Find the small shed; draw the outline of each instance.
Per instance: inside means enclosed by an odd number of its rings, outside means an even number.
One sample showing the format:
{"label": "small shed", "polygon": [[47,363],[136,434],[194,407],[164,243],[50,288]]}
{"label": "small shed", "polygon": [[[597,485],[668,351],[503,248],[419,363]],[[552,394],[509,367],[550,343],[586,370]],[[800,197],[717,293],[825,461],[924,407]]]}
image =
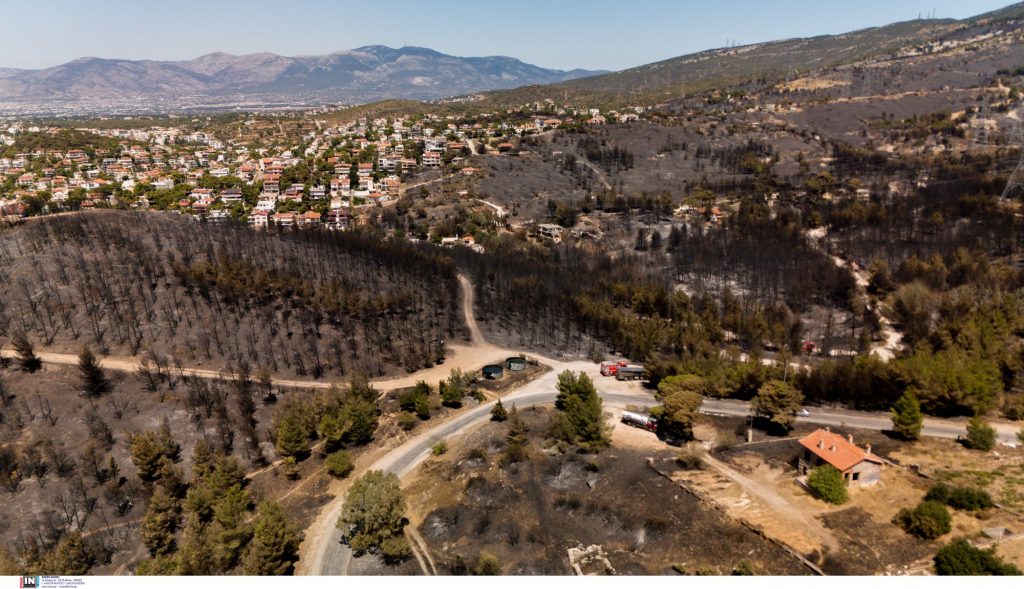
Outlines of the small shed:
{"label": "small shed", "polygon": [[522,371],[526,369],[527,363],[526,358],[520,357],[511,357],[506,359],[506,363],[505,364],[508,370],[513,371]]}
{"label": "small shed", "polygon": [[491,365],[487,365],[482,368],[482,375],[486,378],[491,380],[500,379],[503,375],[504,370],[502,366],[498,364],[493,364]]}

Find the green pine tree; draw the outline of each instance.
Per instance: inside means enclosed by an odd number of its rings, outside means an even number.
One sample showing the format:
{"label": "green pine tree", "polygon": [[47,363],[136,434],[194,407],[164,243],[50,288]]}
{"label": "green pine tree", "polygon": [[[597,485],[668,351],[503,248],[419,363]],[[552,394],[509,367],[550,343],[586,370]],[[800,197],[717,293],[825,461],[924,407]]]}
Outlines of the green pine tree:
{"label": "green pine tree", "polygon": [[891,413],[893,425],[893,431],[906,440],[915,440],[919,438],[921,430],[923,426],[923,415],[921,411],[920,405],[915,396],[910,391],[906,391],[896,402],[892,408]]}
{"label": "green pine tree", "polygon": [[272,575],[276,576],[291,574],[298,557],[297,553],[299,542],[298,536],[288,522],[280,505],[273,502],[263,502],[259,508],[259,513],[254,527],[253,536],[243,560],[242,571],[248,575]]}
{"label": "green pine tree", "polygon": [[979,414],[970,419],[967,426],[967,435],[964,443],[968,448],[984,451],[991,451],[995,446],[997,437],[995,429],[985,421],[983,417]]}
{"label": "green pine tree", "polygon": [[154,492],[143,521],[142,530],[142,539],[151,556],[157,557],[170,555],[176,548],[175,536],[178,526],[180,507],[176,499],[163,488],[158,486]]}
{"label": "green pine tree", "polygon": [[505,421],[508,417],[508,412],[504,407],[500,399],[496,403],[491,412],[491,420],[494,421],[501,422]]}
{"label": "green pine tree", "polygon": [[275,445],[278,454],[284,457],[295,457],[303,455],[308,451],[308,435],[303,426],[301,419],[293,411],[287,411],[277,427]]}

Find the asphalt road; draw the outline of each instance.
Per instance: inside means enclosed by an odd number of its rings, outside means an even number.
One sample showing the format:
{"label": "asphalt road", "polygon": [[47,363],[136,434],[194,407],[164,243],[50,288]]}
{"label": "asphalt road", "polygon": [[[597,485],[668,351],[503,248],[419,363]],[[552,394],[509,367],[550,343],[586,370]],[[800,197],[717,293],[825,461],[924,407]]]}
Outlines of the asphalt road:
{"label": "asphalt road", "polygon": [[[557,374],[566,369],[586,372],[595,380],[606,408],[622,408],[627,405],[652,406],[656,404],[655,399],[636,382],[628,383],[600,377],[597,365],[589,362],[558,362],[555,369],[528,383],[517,391],[501,398],[507,409],[514,405],[519,408],[555,403]],[[463,434],[488,421],[495,401],[491,401],[469,410],[411,439],[371,465],[367,470],[380,470],[393,473],[402,478],[406,476],[431,455],[431,447],[437,440],[450,438]],[[345,575],[352,556],[347,546],[341,543],[341,531],[332,527],[318,547],[313,550],[315,560],[310,569],[315,575]],[[326,516],[321,516],[320,525],[333,525],[341,511],[342,501],[335,501],[328,509]]]}
{"label": "asphalt road", "polygon": [[[868,430],[883,431],[890,429],[893,424],[888,413],[845,410],[837,409],[808,407],[809,416],[796,418],[798,422],[837,427],[849,427]],[[966,418],[948,419],[925,418],[922,432],[922,436],[939,438],[956,439],[966,434]],[[749,416],[749,402],[730,400],[706,399],[700,409],[703,413],[733,416]],[[996,428],[999,442],[1013,444],[1018,443],[1017,432],[1021,430],[1019,425],[998,422],[991,425]]]}

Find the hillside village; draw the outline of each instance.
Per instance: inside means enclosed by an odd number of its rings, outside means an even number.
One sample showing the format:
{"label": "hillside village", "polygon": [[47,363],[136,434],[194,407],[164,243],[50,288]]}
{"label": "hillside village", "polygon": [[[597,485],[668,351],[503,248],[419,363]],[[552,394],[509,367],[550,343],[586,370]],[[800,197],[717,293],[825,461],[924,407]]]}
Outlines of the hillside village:
{"label": "hillside village", "polygon": [[[253,142],[171,127],[139,129],[75,129],[80,139],[83,132],[108,140],[109,147],[37,150],[0,157],[0,173],[5,179],[0,197],[0,212],[6,218],[101,207],[120,207],[176,211],[214,222],[232,218],[262,229],[272,224],[281,228],[322,225],[331,229],[345,229],[368,207],[393,205],[410,186],[447,174],[472,175],[480,171],[467,164],[471,144],[481,154],[506,154],[514,149],[510,140],[576,123],[602,124],[606,118],[596,110],[541,117],[515,124],[494,116],[483,116],[484,123],[459,121],[453,116],[426,115],[422,117],[365,118],[294,138],[302,147],[254,147]],[[14,122],[0,136],[0,144],[17,147],[19,135],[40,134],[58,138],[69,131]],[[637,114],[610,113],[621,121],[636,120]],[[288,138],[274,138],[281,144]]]}

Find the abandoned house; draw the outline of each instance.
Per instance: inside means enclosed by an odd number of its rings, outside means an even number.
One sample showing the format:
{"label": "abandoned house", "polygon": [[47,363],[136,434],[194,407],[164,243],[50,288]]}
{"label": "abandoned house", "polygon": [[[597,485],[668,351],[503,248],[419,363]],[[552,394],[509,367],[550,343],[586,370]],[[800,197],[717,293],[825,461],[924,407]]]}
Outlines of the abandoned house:
{"label": "abandoned house", "polygon": [[881,476],[882,459],[871,453],[871,446],[862,449],[854,444],[852,436],[846,437],[830,432],[827,428],[817,430],[799,440],[804,449],[800,456],[798,467],[801,475],[806,475],[813,469],[824,464],[830,464],[842,473],[848,487],[857,487],[870,485],[879,481]]}

